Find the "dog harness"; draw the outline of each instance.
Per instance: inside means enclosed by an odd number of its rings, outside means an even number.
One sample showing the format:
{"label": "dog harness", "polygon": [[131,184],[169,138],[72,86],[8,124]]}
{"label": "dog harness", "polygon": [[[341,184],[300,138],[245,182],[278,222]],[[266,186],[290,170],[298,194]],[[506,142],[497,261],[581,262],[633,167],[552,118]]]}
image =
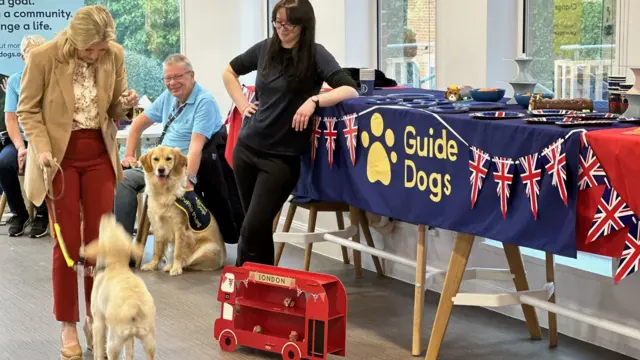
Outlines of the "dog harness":
{"label": "dog harness", "polygon": [[193,231],[198,231],[196,232],[204,231],[211,225],[211,214],[201,200],[193,190],[187,190],[182,198],[177,199],[175,202],[176,206],[187,214],[189,221],[189,225]]}

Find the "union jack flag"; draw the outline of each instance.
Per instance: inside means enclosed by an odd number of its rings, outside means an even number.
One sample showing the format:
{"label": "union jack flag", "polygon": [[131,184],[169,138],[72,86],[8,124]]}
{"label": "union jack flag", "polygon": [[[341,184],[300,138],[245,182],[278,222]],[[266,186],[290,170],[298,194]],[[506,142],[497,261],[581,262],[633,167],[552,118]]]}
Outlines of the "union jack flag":
{"label": "union jack flag", "polygon": [[538,155],[536,152],[535,154],[529,155],[519,158],[519,162],[518,166],[521,173],[521,179],[525,186],[525,192],[530,201],[530,206],[534,219],[537,220],[538,208],[538,198],[540,190],[539,182],[541,179],[542,171],[537,163]]}
{"label": "union jack flag", "polygon": [[483,151],[472,146],[470,147],[471,155],[471,159],[469,162],[469,166],[471,174],[470,176],[471,190],[471,208],[473,208],[476,202],[479,193],[483,185],[483,179],[486,177],[490,163],[484,164],[489,159],[489,155],[483,152]]}
{"label": "union jack flag", "polygon": [[324,119],[325,125],[324,135],[326,140],[326,146],[328,153],[328,161],[331,169],[334,161],[335,140],[338,134],[335,128],[336,122],[336,117],[328,117]]}
{"label": "union jack flag", "polygon": [[513,161],[510,159],[502,157],[494,157],[493,160],[497,167],[497,172],[493,172],[494,178],[498,185],[497,189],[497,193],[500,199],[500,204],[502,215],[506,220],[507,207],[507,203],[510,193],[510,186],[513,180],[513,173],[512,169]]}
{"label": "union jack flag", "polygon": [[542,152],[547,158],[546,170],[552,177],[552,185],[558,188],[559,194],[564,203],[568,206],[568,198],[566,186],[566,172],[565,168],[566,164],[566,154],[562,153],[562,144],[563,140],[559,139],[549,147]]}
{"label": "union jack flag", "polygon": [[321,117],[317,115],[313,117],[314,124],[313,129],[311,156],[312,163],[314,163],[316,156],[319,139],[322,134],[322,132],[320,129],[320,123]]}
{"label": "union jack flag", "polygon": [[635,217],[634,213],[613,187],[607,186],[600,200],[590,229],[587,236],[587,243],[590,243],[603,236],[605,236],[615,231],[619,230],[633,222]]}
{"label": "union jack flag", "polygon": [[[247,100],[248,102],[253,103],[255,99],[255,94],[254,87],[250,87],[246,86],[243,85],[242,90],[243,94]],[[229,125],[233,116],[234,112],[236,109],[240,111],[234,103],[231,107],[227,115],[224,125]]]}
{"label": "union jack flag", "polygon": [[606,174],[594,153],[592,147],[587,144],[583,144],[579,158],[578,181],[579,190],[584,190],[588,188],[594,187],[604,183],[604,179],[606,178]]}
{"label": "union jack flag", "polygon": [[614,283],[616,284],[628,276],[639,270],[640,266],[640,224],[637,222],[633,222],[629,228],[625,244],[614,279]]}
{"label": "union jack flag", "polygon": [[343,131],[347,144],[349,151],[351,162],[355,167],[356,155],[356,151],[358,130],[358,126],[356,120],[357,114],[355,113],[353,114],[349,114],[344,117],[345,128]]}

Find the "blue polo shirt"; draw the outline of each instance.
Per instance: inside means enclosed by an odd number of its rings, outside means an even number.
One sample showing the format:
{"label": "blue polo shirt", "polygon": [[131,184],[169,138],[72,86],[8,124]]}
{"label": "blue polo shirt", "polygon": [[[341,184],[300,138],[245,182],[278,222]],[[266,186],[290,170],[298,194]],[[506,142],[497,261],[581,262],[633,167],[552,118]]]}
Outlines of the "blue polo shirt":
{"label": "blue polo shirt", "polygon": [[[188,99],[184,108],[180,114],[169,127],[161,145],[180,148],[184,155],[188,154],[192,133],[198,133],[203,135],[208,139],[222,127],[222,117],[217,104],[213,96],[196,83]],[[162,123],[164,128],[168,119],[173,115],[178,108],[178,100],[166,89],[152,104],[145,112],[148,118],[155,123]]]}
{"label": "blue polo shirt", "polygon": [[4,112],[17,112],[21,80],[23,72],[24,71],[20,71],[11,75],[7,81],[7,86],[5,98]]}

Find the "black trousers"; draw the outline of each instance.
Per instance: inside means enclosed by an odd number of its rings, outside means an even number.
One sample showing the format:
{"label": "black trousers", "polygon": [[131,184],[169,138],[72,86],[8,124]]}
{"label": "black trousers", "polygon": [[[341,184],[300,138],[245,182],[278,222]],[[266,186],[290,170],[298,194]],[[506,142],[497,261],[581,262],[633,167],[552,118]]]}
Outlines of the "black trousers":
{"label": "black trousers", "polygon": [[300,156],[276,155],[270,154],[254,149],[239,141],[234,148],[233,159],[233,167],[242,204],[245,211],[245,218],[240,233],[236,266],[240,266],[245,262],[251,262],[270,265],[274,265],[274,246],[272,232],[273,221],[281,208],[297,184],[300,172]]}

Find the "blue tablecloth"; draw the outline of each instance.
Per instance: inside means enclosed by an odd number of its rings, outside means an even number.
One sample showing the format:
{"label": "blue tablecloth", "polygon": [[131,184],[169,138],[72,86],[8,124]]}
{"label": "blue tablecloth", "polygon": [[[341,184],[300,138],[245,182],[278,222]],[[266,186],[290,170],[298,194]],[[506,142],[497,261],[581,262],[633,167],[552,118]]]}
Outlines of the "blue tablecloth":
{"label": "blue tablecloth", "polygon": [[[569,257],[576,257],[576,214],[578,163],[580,134],[572,128],[565,128],[554,125],[530,125],[521,120],[474,120],[467,113],[434,115],[418,109],[379,107],[367,104],[368,99],[362,97],[342,102],[334,107],[318,109],[317,115],[324,119],[336,117],[336,133],[332,167],[329,163],[329,154],[325,121],[320,121],[315,160],[309,154],[302,157],[302,171],[294,195],[315,200],[344,202],[367,211],[411,223],[428,225],[444,229],[471,234]],[[476,202],[475,207],[471,209],[470,152],[465,142],[488,153],[492,157],[496,156],[514,159],[541,151],[558,140],[566,137],[561,147],[566,156],[566,173],[567,205],[562,201],[557,187],[552,186],[552,176],[543,169],[540,184],[538,219],[534,220],[517,167],[511,184],[506,219],[501,211],[496,182],[493,175],[497,167],[492,163]],[[355,166],[352,164],[345,130],[348,124],[343,120],[351,114],[360,114],[355,118],[358,129]],[[377,90],[376,94],[427,92],[442,98],[443,92],[414,89]],[[519,105],[508,105],[504,110],[526,111]]]}

